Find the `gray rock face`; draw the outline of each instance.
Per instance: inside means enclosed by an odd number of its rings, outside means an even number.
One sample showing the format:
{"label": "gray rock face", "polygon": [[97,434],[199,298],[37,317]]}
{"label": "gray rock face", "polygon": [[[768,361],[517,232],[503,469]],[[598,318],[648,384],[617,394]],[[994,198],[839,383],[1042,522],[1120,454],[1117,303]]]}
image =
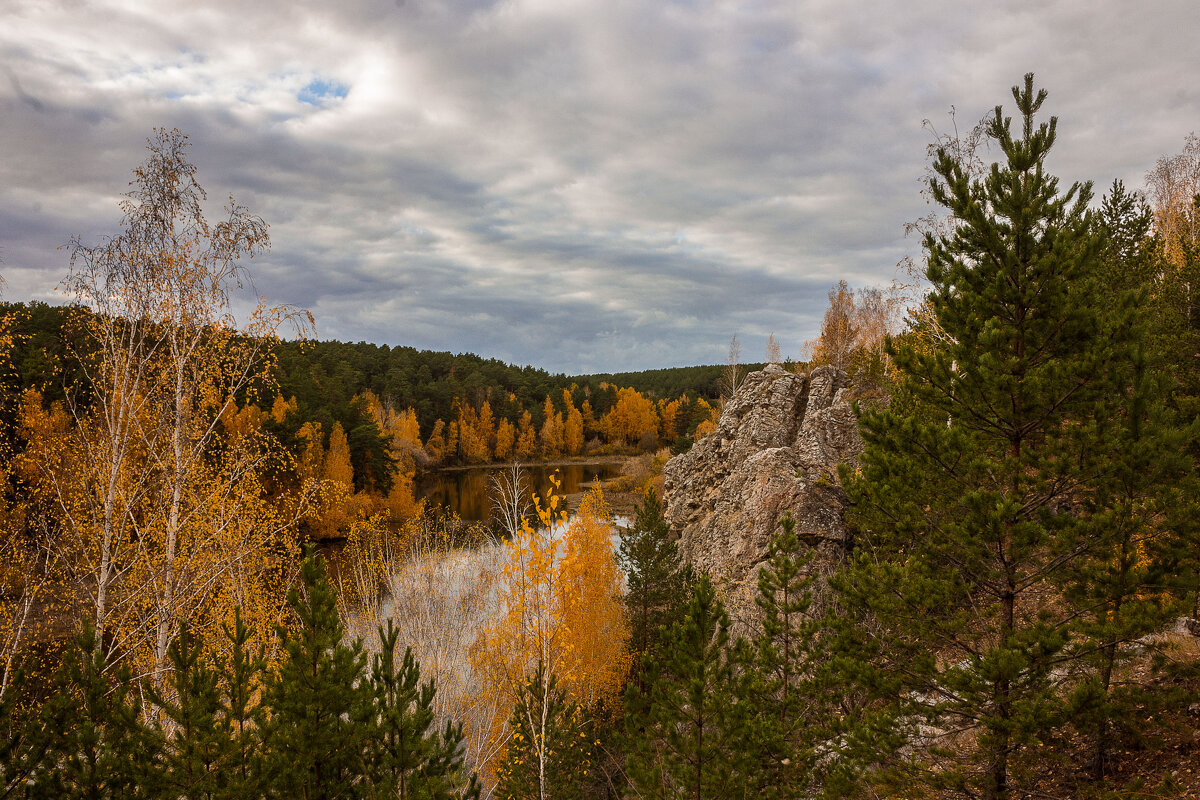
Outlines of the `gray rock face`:
{"label": "gray rock face", "polygon": [[[667,505],[666,518],[679,541],[679,550],[684,561],[710,574],[725,589],[728,608],[737,628],[743,629],[757,620],[757,573],[785,511],[791,510],[800,540],[815,550],[808,569],[822,576],[845,557],[850,541],[843,519],[846,499],[837,476],[839,463],[855,464],[863,446],[849,400],[847,375],[831,367],[818,368],[807,376],[790,373],[774,364],[749,375],[724,409],[716,429],[683,454],[671,459],[664,468],[664,493]],[[824,582],[818,577],[813,586],[815,604],[822,605]]]}

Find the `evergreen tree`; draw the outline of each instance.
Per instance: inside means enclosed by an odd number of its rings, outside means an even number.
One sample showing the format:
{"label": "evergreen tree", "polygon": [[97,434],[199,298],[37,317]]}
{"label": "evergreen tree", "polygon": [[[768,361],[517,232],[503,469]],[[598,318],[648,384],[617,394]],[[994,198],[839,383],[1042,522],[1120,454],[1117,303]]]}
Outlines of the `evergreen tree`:
{"label": "evergreen tree", "polygon": [[655,491],[651,488],[647,492],[641,504],[636,507],[633,525],[621,531],[618,549],[618,561],[628,581],[625,599],[630,619],[630,648],[637,656],[654,651],[661,629],[676,621],[686,603],[689,575],[680,565],[676,544],[670,537],[670,529],[664,517],[662,505]]}
{"label": "evergreen tree", "polygon": [[1175,571],[1172,559],[1181,530],[1171,525],[1181,507],[1195,512],[1194,478],[1187,448],[1195,439],[1195,426],[1180,426],[1163,401],[1162,382],[1149,373],[1141,347],[1131,353],[1131,368],[1127,383],[1114,392],[1110,405],[1100,407],[1098,446],[1110,467],[1099,475],[1091,492],[1083,497],[1081,512],[1087,522],[1073,530],[1077,538],[1065,540],[1059,550],[1073,551],[1078,556],[1069,561],[1065,596],[1079,612],[1071,631],[1073,640],[1068,653],[1082,662],[1082,678],[1071,692],[1068,719],[1091,743],[1089,770],[1092,780],[1102,780],[1117,733],[1136,737],[1135,707],[1153,705],[1149,684],[1132,676],[1117,682],[1115,671],[1130,654],[1134,641],[1161,627],[1182,609],[1161,589]]}
{"label": "evergreen tree", "polygon": [[47,748],[46,737],[39,735],[36,717],[23,710],[19,701],[23,695],[26,684],[25,672],[14,668],[8,683],[0,697],[0,800],[18,795],[19,790],[39,771]]}
{"label": "evergreen tree", "polygon": [[220,776],[225,766],[230,739],[218,724],[217,715],[222,703],[217,671],[204,661],[206,655],[202,639],[191,632],[186,625],[181,625],[178,635],[167,649],[171,668],[166,677],[166,692],[160,692],[151,687],[147,690],[151,700],[160,710],[153,730],[162,756],[157,766],[160,773],[163,796],[196,800],[227,796],[220,790]]}
{"label": "evergreen tree", "polygon": [[779,533],[770,543],[765,564],[759,570],[757,604],[763,615],[761,632],[755,642],[755,654],[746,660],[750,667],[751,697],[757,716],[752,732],[763,781],[760,791],[761,796],[799,797],[807,779],[821,698],[814,681],[813,644],[819,634],[818,626],[808,615],[811,604],[811,576],[803,573],[805,561],[792,517],[789,512],[782,519]]}
{"label": "evergreen tree", "polygon": [[749,719],[742,700],[744,695],[731,655],[728,630],[729,618],[708,576],[702,575],[696,585],[684,619],[671,627],[658,656],[647,656],[650,677],[646,691],[631,683],[626,697],[630,739],[627,765],[630,781],[642,798],[691,798],[695,800],[757,796],[746,751]]}
{"label": "evergreen tree", "polygon": [[154,764],[158,756],[154,740],[140,720],[138,704],[129,692],[130,676],[124,667],[110,667],[89,626],[73,640],[53,681],[51,698],[42,709],[42,734],[45,738],[47,749],[44,767],[28,788],[30,798],[96,800],[153,797],[157,788]]}
{"label": "evergreen tree", "polygon": [[[938,759],[938,769],[920,773],[933,784],[996,800],[1009,797],[1037,768],[1025,758],[1058,735],[1066,708],[1050,671],[1082,650],[1069,645],[1080,613],[1068,601],[1082,559],[1091,556],[1104,498],[1096,494],[1117,453],[1102,445],[1115,412],[1107,398],[1127,380],[1135,336],[1130,298],[1105,292],[1101,277],[1101,238],[1087,209],[1091,186],[1075,184],[1062,195],[1043,163],[1055,139],[1056,120],[1036,126],[1034,119],[1045,98],[1030,76],[1012,91],[1022,120],[1016,136],[998,106],[987,130],[1006,158],[978,182],[944,149],[937,158],[931,193],[958,221],[950,236],[926,236],[931,308],[950,341],[930,352],[901,348],[893,353],[904,380],[894,407],[863,415],[861,427],[866,445],[860,476],[844,470],[860,546],[848,569],[833,582],[851,621],[871,624],[873,636],[855,635],[843,624],[833,638],[847,649],[833,655],[850,687],[869,692],[891,720],[864,714],[842,739],[842,750],[917,740],[913,758]],[[952,753],[933,746],[956,735],[960,743]]]}
{"label": "evergreen tree", "polygon": [[375,731],[371,687],[365,679],[366,659],[360,642],[342,644],[343,627],[338,618],[334,593],[326,577],[323,562],[311,554],[302,562],[303,594],[293,589],[287,599],[298,620],[294,631],[283,625],[277,627],[283,657],[278,669],[266,677],[258,722],[263,733],[265,782],[270,796],[310,800],[363,797],[367,789],[365,756]]}
{"label": "evergreen tree", "polygon": [[430,729],[434,720],[433,702],[436,690],[432,682],[420,683],[420,670],[410,648],[406,648],[402,662],[397,672],[395,656],[399,631],[389,619],[386,631],[380,630],[381,652],[374,657],[371,678],[378,729],[371,755],[371,776],[375,787],[373,797],[430,800],[453,800],[478,797],[480,789],[475,774],[467,776],[461,746],[463,739],[462,726],[448,723],[442,734]]}
{"label": "evergreen tree", "polygon": [[266,669],[265,659],[262,652],[251,652],[247,646],[252,633],[242,620],[239,610],[235,610],[233,625],[223,625],[223,631],[229,644],[229,654],[217,662],[223,688],[223,703],[218,711],[218,726],[227,739],[227,749],[223,766],[219,774],[221,788],[224,796],[233,800],[252,800],[263,796],[264,756],[262,746],[262,733],[256,721],[256,688]]}
{"label": "evergreen tree", "polygon": [[510,742],[504,761],[500,768],[496,796],[501,800],[582,800],[592,762],[592,734],[583,709],[568,700],[553,674],[547,676],[543,663],[539,662],[538,668],[525,684],[517,699],[510,722]]}

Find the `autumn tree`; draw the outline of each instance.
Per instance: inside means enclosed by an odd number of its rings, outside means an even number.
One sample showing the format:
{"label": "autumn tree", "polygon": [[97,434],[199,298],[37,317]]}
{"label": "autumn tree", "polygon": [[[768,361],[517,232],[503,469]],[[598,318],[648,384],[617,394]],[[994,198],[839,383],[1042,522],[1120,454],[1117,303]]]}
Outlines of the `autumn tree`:
{"label": "autumn tree", "polygon": [[542,453],[545,457],[554,457],[563,454],[564,438],[564,421],[561,412],[557,412],[551,398],[547,395],[543,407],[543,422],[540,432],[540,437]]}
{"label": "autumn tree", "polygon": [[653,402],[631,387],[625,387],[617,390],[617,398],[612,408],[604,417],[601,424],[610,442],[622,444],[638,444],[645,438],[652,438],[655,445],[657,444],[658,420]]}
{"label": "autumn tree", "polygon": [[74,426],[67,448],[72,467],[64,471],[61,454],[35,449],[47,482],[55,488],[64,522],[64,545],[72,551],[78,585],[88,599],[98,645],[146,655],[148,670],[165,666],[168,646],[180,620],[220,619],[221,611],[206,611],[214,599],[250,604],[247,587],[270,597],[273,553],[286,552],[279,535],[295,521],[281,518],[264,500],[259,475],[279,452],[276,445],[258,432],[222,437],[222,420],[235,411],[239,398],[266,379],[274,334],[285,320],[306,319],[260,302],[246,324],[238,325],[231,310],[232,294],[243,286],[242,257],[251,257],[269,245],[265,223],[231,200],[223,220],[211,226],[200,209],[205,196],[186,157],[187,139],[180,132],[160,130],[149,140],[147,161],[137,169],[123,204],[123,232],[95,247],[72,241],[71,272],[65,286],[75,303],[91,311],[80,318],[86,347],[76,353],[87,383],[71,400]]}
{"label": "autumn tree", "polygon": [[1200,138],[1193,133],[1186,138],[1183,151],[1173,156],[1160,158],[1146,178],[1157,249],[1161,256],[1152,284],[1154,305],[1161,315],[1162,336],[1159,342],[1159,350],[1179,379],[1179,395],[1175,402],[1185,413],[1194,414],[1200,407],[1200,375],[1195,356],[1200,350]]}
{"label": "autumn tree", "polygon": [[810,363],[814,365],[831,365],[839,369],[845,370],[849,367],[851,354],[855,346],[859,333],[859,328],[856,322],[855,294],[845,280],[841,280],[828,292],[829,306],[824,315],[818,340],[811,346]]}
{"label": "autumn tree", "polygon": [[781,347],[775,336],[774,332],[771,332],[767,340],[765,356],[765,363],[770,364],[779,364],[783,361]]}
{"label": "autumn tree", "polygon": [[528,460],[537,455],[537,434],[533,426],[531,413],[527,409],[521,415],[518,422],[516,440],[513,453],[518,460]]}
{"label": "autumn tree", "polygon": [[516,429],[509,420],[502,418],[498,422],[496,428],[496,441],[494,451],[494,458],[498,461],[505,461],[512,455],[516,441]]}
{"label": "autumn tree", "polygon": [[[588,499],[568,524],[557,493],[557,480],[552,478],[552,492],[535,503],[537,528],[526,519],[519,533],[505,547],[499,590],[503,613],[481,633],[474,661],[505,700],[506,707],[512,709],[539,665],[548,677],[539,684],[542,697],[526,699],[542,710],[553,706],[552,687],[561,687],[569,700],[587,707],[606,697],[613,698],[626,671],[625,645],[628,637],[620,590],[621,575],[615,564],[605,506],[600,495]],[[538,742],[550,742],[548,726],[537,730]],[[536,753],[538,759],[550,759],[549,751]]]}
{"label": "autumn tree", "polygon": [[563,395],[566,412],[564,417],[563,440],[565,454],[572,456],[579,455],[583,448],[584,442],[584,423],[582,413],[575,406],[572,399],[570,390],[564,390]]}
{"label": "autumn tree", "polygon": [[744,376],[744,369],[741,363],[742,349],[736,333],[734,333],[731,338],[729,346],[726,365],[721,377],[721,397],[727,400],[733,397],[740,385]]}

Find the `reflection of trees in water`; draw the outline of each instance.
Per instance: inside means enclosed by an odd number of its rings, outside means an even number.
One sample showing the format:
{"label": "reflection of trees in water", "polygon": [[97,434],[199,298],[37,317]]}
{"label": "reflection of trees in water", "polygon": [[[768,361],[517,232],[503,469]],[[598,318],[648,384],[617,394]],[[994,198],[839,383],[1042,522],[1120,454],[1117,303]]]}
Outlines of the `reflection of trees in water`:
{"label": "reflection of trees in water", "polygon": [[[448,509],[464,520],[490,522],[492,514],[489,479],[498,467],[435,473],[423,477],[417,486],[418,497],[425,500],[428,506],[440,506]],[[536,466],[522,466],[535,493],[544,498],[550,487],[549,477],[557,471],[562,483],[559,494],[572,494],[588,489],[585,485],[597,479],[611,479],[620,475],[620,464],[572,464],[558,467]]]}

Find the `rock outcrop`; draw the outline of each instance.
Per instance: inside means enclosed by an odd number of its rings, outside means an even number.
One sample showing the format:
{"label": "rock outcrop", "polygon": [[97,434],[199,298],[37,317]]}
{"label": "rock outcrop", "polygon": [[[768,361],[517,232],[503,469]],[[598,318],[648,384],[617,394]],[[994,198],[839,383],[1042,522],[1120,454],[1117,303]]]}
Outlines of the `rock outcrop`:
{"label": "rock outcrop", "polygon": [[[667,505],[666,519],[679,539],[680,554],[687,563],[707,572],[726,589],[727,604],[737,627],[743,628],[756,619],[757,572],[784,513],[791,510],[800,540],[815,550],[807,568],[820,576],[844,558],[850,544],[843,518],[846,500],[837,475],[839,463],[855,463],[862,447],[848,393],[848,377],[832,367],[816,368],[808,376],[791,373],[773,364],[761,371],[750,374],[725,407],[715,430],[683,454],[671,459],[664,468],[664,494]],[[815,602],[821,605],[824,586],[819,578],[813,586]]]}

